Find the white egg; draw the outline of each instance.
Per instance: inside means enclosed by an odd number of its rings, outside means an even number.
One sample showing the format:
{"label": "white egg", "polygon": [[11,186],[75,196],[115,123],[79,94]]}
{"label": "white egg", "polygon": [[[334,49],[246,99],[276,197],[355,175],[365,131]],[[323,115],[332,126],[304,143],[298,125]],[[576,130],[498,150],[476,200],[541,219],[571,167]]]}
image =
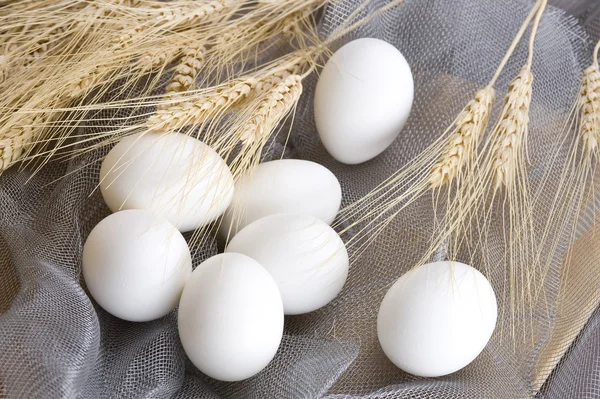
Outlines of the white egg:
{"label": "white egg", "polygon": [[105,201],[112,211],[118,211],[122,209],[145,209],[166,218],[182,232],[189,231],[210,223],[220,216],[229,205],[233,196],[233,178],[227,165],[215,151],[197,139],[178,133],[141,133],[125,137],[106,156],[102,164],[100,174],[100,188]]}
{"label": "white egg", "polygon": [[282,338],[284,320],[282,303],[277,286],[272,278],[260,264],[245,255],[231,253],[217,255],[205,261],[195,269],[182,294],[178,312],[178,321],[179,333],[184,350],[190,359],[198,369],[210,377],[224,381],[237,381],[251,377],[263,369],[272,359],[276,353]]}
{"label": "white egg", "polygon": [[410,67],[402,54],[392,45],[382,40],[371,38],[361,38],[348,43],[335,52],[326,64],[320,75],[316,89],[314,101],[314,111],[316,124],[322,143],[331,155],[339,161],[348,164],[358,164],[369,160],[380,154],[394,141],[401,131],[408,118],[412,107],[414,86]]}
{"label": "white egg", "polygon": [[427,264],[408,272],[398,279],[385,295],[378,314],[377,328],[380,345],[387,356],[398,368],[415,375],[426,377],[437,377],[455,372],[466,366],[478,356],[487,344],[494,330],[497,317],[497,305],[494,292],[488,280],[477,270],[463,263],[442,261]]}
{"label": "white egg", "polygon": [[186,241],[178,230],[166,220],[143,210],[129,210],[115,213],[105,218],[92,230],[85,243],[83,251],[83,274],[88,290],[101,307],[116,317],[130,321],[149,321],[166,315],[176,307],[185,283],[192,273],[191,257]]}
{"label": "white egg", "polygon": [[226,237],[228,233],[232,236],[249,224],[266,216],[283,213],[299,213],[311,215],[329,224],[333,222],[341,204],[342,194],[339,182],[333,173],[321,165],[311,161],[287,159],[262,163],[249,175],[242,178],[235,183],[235,193],[231,204],[223,219],[220,229],[222,235]]}
{"label": "white egg", "polygon": [[310,215],[292,214],[279,214],[265,217],[252,223],[239,232],[230,242],[225,252],[243,253],[259,262],[274,278],[279,288],[283,302],[285,314],[290,315],[306,313],[323,307],[336,297],[342,289],[348,274],[349,261],[346,249],[338,234],[326,223]]}

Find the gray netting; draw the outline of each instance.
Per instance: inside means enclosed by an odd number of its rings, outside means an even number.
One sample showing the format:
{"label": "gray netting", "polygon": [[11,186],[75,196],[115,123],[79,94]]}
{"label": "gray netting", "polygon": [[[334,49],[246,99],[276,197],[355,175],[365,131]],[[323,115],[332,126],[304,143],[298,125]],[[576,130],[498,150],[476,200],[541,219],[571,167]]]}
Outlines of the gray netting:
{"label": "gray netting", "polygon": [[[0,177],[0,397],[162,398],[528,398],[600,398],[600,314],[595,310],[600,302],[600,247],[591,229],[594,217],[593,208],[583,214],[574,247],[559,250],[544,284],[544,309],[531,309],[532,335],[518,333],[512,338],[500,333],[514,320],[503,316],[487,348],[469,367],[449,376],[433,379],[418,378],[401,372],[387,360],[377,343],[375,322],[379,304],[390,285],[416,262],[428,247],[434,217],[430,198],[423,198],[401,213],[352,268],[344,291],[329,306],[307,315],[287,317],[284,339],[275,360],[257,376],[239,383],[221,383],[202,375],[187,359],[178,340],[175,313],[150,323],[133,323],[120,320],[100,309],[86,293],[80,272],[82,244],[94,225],[110,212],[97,191],[90,196],[98,181],[99,161],[105,151],[90,154],[67,163],[53,162],[36,175],[11,169]],[[265,158],[294,157],[320,162],[334,172],[341,182],[346,205],[355,201],[426,148],[449,124],[478,89],[486,85],[532,4],[526,0],[407,0],[402,6],[373,20],[343,40],[366,36],[381,38],[397,46],[410,62],[415,80],[415,101],[411,117],[398,140],[384,154],[362,165],[347,166],[334,161],[321,145],[313,122],[312,97],[317,76],[308,78],[288,147],[273,145]],[[529,144],[531,159],[530,176],[533,188],[538,187],[542,175],[557,176],[558,170],[548,162],[548,153],[572,104],[583,68],[589,64],[589,38],[574,18],[551,6],[544,15],[536,43],[533,70],[535,77]],[[360,0],[345,0],[328,7],[323,16],[321,31],[325,36],[345,20]],[[524,63],[527,49],[520,45],[496,86],[501,99],[509,82]],[[496,289],[502,314],[505,307],[505,273],[499,269],[488,276]],[[545,210],[555,188],[551,183],[536,204],[535,222],[546,220]],[[218,251],[216,241],[195,249],[194,266]],[[565,254],[572,252],[569,284],[558,291]],[[494,225],[489,251],[500,260],[500,227]],[[554,2],[573,11],[585,2]],[[374,1],[372,9],[386,1]]]}

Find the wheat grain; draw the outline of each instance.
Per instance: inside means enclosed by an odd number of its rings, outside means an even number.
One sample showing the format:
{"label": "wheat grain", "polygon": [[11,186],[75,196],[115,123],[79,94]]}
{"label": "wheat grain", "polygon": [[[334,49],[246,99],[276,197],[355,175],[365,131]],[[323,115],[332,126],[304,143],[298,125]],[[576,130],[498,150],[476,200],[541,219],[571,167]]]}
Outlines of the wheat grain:
{"label": "wheat grain", "polygon": [[[190,26],[208,22],[213,18],[218,16],[230,6],[230,2],[223,0],[214,0],[199,6],[192,4],[188,6],[167,7],[157,8],[146,8],[150,18],[149,22],[140,21],[134,26],[115,35],[111,40],[109,57],[111,52],[118,52],[126,50],[134,43],[140,41],[149,34],[149,30],[153,31],[158,27],[168,30],[177,27]],[[173,77],[173,81],[166,90],[171,93],[185,91],[190,88],[203,60],[205,50],[203,44],[197,44],[189,48]],[[163,50],[142,56],[142,70],[150,69],[158,65],[162,65],[170,59],[168,51]],[[74,96],[80,95],[88,89],[91,84],[95,84],[100,78],[95,71],[85,75],[74,84],[75,88],[71,90]]]}
{"label": "wheat grain", "polygon": [[27,66],[44,57],[51,49],[55,47],[59,44],[57,37],[65,33],[65,27],[59,26],[50,31],[48,35],[39,40],[36,44],[34,48],[30,53],[26,55],[24,62],[24,66]]}
{"label": "wheat grain", "polygon": [[128,29],[127,29],[111,38],[111,49],[115,51],[124,50],[140,36],[145,30],[143,25],[137,25],[133,27]]}
{"label": "wheat grain", "polygon": [[151,49],[146,52],[140,59],[140,68],[142,72],[146,72],[165,65],[170,61],[172,52],[162,48],[156,49]]}
{"label": "wheat grain", "polygon": [[529,109],[531,98],[533,76],[527,64],[510,84],[508,92],[506,96],[501,118],[496,126],[494,135],[496,140],[493,150],[493,173],[494,186],[497,190],[502,186],[511,186],[515,181],[518,158],[522,155],[526,141],[529,117]]}
{"label": "wheat grain", "polygon": [[111,15],[113,9],[110,5],[120,6],[118,5],[127,6],[133,6],[132,2],[123,2],[116,0],[118,1],[89,2],[76,16],[77,21],[75,26],[78,28],[88,28],[96,26],[98,22],[103,23],[105,18]]}
{"label": "wheat grain", "polygon": [[462,167],[474,158],[474,153],[481,138],[487,126],[495,94],[494,89],[490,86],[478,91],[475,96],[461,112],[454,123],[454,127],[449,137],[438,161],[432,168],[430,178],[430,182],[433,187],[437,187],[451,183],[454,178],[459,174]]}
{"label": "wheat grain", "polygon": [[261,102],[256,112],[242,128],[240,139],[246,144],[250,144],[262,138],[272,130],[281,120],[296,104],[302,92],[302,78],[298,75],[290,75],[282,82],[270,90],[266,96]]}
{"label": "wheat grain", "polygon": [[101,72],[101,68],[99,66],[95,66],[90,70],[83,74],[74,82],[66,88],[66,92],[71,98],[75,98],[83,95],[92,87],[101,80],[102,76]]}
{"label": "wheat grain", "polygon": [[206,50],[203,44],[199,42],[195,42],[186,47],[184,51],[184,54],[179,63],[176,67],[171,81],[168,85],[166,90],[167,94],[171,94],[188,91],[193,88],[196,77],[203,65],[205,53]]}

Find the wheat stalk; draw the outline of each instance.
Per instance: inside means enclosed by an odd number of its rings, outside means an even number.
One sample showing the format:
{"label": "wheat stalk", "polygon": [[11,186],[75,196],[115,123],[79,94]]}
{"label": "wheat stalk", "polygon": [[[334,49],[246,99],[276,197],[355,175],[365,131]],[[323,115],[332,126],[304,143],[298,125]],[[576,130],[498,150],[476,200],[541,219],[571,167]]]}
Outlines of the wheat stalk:
{"label": "wheat stalk", "polygon": [[[443,135],[413,160],[360,200],[340,211],[338,226],[344,232],[359,226],[347,243],[352,253],[352,261],[356,260],[381,232],[405,209],[432,188],[447,186],[446,212],[442,214],[441,222],[437,221],[437,194],[432,195],[433,207],[436,211],[435,221],[430,246],[416,265],[426,263],[442,249],[447,259],[454,259],[457,255],[477,257],[483,250],[483,262],[477,262],[488,273],[499,267],[505,267],[510,314],[513,322],[513,337],[520,315],[525,320],[527,306],[531,310],[535,300],[534,291],[543,280],[543,268],[538,261],[541,249],[534,246],[535,240],[527,182],[526,157],[527,128],[532,76],[530,72],[534,38],[546,1],[538,0],[525,20],[487,87],[492,88],[530,23],[535,19],[529,43],[529,56],[525,67],[511,85],[500,120],[494,127],[483,147],[478,151],[477,145],[485,130],[494,96],[484,95],[483,104],[479,104],[477,118],[469,103]],[[506,233],[503,237],[505,246],[505,265],[492,262],[486,254],[489,242],[489,227],[497,222],[506,228]],[[502,194],[500,201],[493,201]],[[475,99],[470,104],[480,103]],[[502,208],[498,211],[494,203]]]}
{"label": "wheat stalk", "polygon": [[[575,135],[574,144],[571,148],[565,166],[557,184],[560,189],[556,194],[551,208],[548,213],[552,215],[552,223],[549,222],[544,232],[544,239],[552,244],[554,249],[562,245],[570,245],[575,242],[577,231],[576,227],[585,204],[595,203],[594,193],[595,175],[598,162],[600,161],[598,145],[600,141],[600,72],[598,64],[598,53],[600,49],[600,41],[598,41],[593,51],[593,63],[584,71],[577,98],[562,132],[565,138],[572,131]],[[562,235],[552,235],[549,228],[552,224],[559,227],[561,232],[568,232],[569,241],[565,244],[561,243]],[[567,268],[561,276],[561,284],[567,283],[571,252],[569,251],[564,263]]]}
{"label": "wheat stalk", "polygon": [[[56,47],[65,39],[67,28],[64,23],[59,22],[41,26],[35,29],[28,27],[23,31],[13,34],[17,37],[12,37],[8,32],[8,39],[0,48],[0,83],[7,79],[9,75],[14,72],[13,69],[18,68],[27,67],[42,59]],[[29,31],[40,32],[35,42],[31,43],[25,38],[34,34]]]}

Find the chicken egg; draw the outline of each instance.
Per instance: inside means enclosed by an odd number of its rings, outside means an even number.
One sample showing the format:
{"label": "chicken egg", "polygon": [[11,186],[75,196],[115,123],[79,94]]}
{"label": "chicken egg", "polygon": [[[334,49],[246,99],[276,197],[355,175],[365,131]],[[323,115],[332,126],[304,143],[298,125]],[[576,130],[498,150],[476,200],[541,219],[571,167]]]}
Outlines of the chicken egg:
{"label": "chicken egg", "polygon": [[166,218],[182,232],[194,230],[215,220],[227,209],[233,196],[234,187],[232,174],[224,161],[214,150],[195,138],[179,133],[140,133],[125,137],[108,153],[102,164],[100,172],[100,189],[103,197],[110,209],[114,212],[124,209],[144,209]]}
{"label": "chicken egg", "polygon": [[226,252],[242,253],[254,259],[272,275],[280,290],[286,315],[294,315],[310,312],[325,306],[339,294],[343,287],[348,274],[349,260],[345,246],[338,234],[327,224],[311,215],[295,214],[277,214],[260,219],[252,223],[239,232],[228,244]]}
{"label": "chicken egg", "polygon": [[335,175],[326,168],[317,163],[304,160],[286,159],[261,163],[252,173],[243,177],[235,183],[235,190],[232,202],[224,216],[220,229],[221,235],[225,237],[232,236],[249,224],[263,217],[275,214],[288,213],[299,213],[311,215],[329,224],[332,223],[340,207],[342,197],[341,186]]}
{"label": "chicken egg", "polygon": [[236,381],[246,379],[260,372],[275,356],[282,338],[284,318],[282,301],[276,284],[268,272],[254,260],[244,255],[235,253],[228,253],[214,256],[205,261],[195,269],[182,294],[178,312],[178,323],[179,333],[184,350],[192,362],[200,371],[213,378],[224,381]]}
{"label": "chicken egg", "polygon": [[143,210],[126,210],[109,215],[94,227],[84,244],[82,272],[89,292],[99,305],[114,316],[130,321],[147,321],[163,317],[177,306],[184,284],[192,272],[191,256],[186,241],[178,230],[166,220]]}
{"label": "chicken egg", "polygon": [[414,86],[411,70],[405,58],[396,47],[384,41],[373,38],[361,38],[347,43],[334,53],[321,72],[316,88],[314,99],[314,111],[316,126],[323,145],[332,156],[339,161],[348,164],[358,164],[374,158],[386,149],[396,138],[403,128],[408,118],[412,107]]}
{"label": "chicken egg", "polygon": [[380,306],[377,322],[377,329],[379,341],[386,356],[399,368],[414,375],[425,377],[439,377],[458,371],[469,364],[480,354],[487,344],[495,328],[497,316],[497,306],[495,294],[488,280],[478,271],[472,267],[459,262],[440,261],[421,266],[406,273],[395,282],[386,294]]}

